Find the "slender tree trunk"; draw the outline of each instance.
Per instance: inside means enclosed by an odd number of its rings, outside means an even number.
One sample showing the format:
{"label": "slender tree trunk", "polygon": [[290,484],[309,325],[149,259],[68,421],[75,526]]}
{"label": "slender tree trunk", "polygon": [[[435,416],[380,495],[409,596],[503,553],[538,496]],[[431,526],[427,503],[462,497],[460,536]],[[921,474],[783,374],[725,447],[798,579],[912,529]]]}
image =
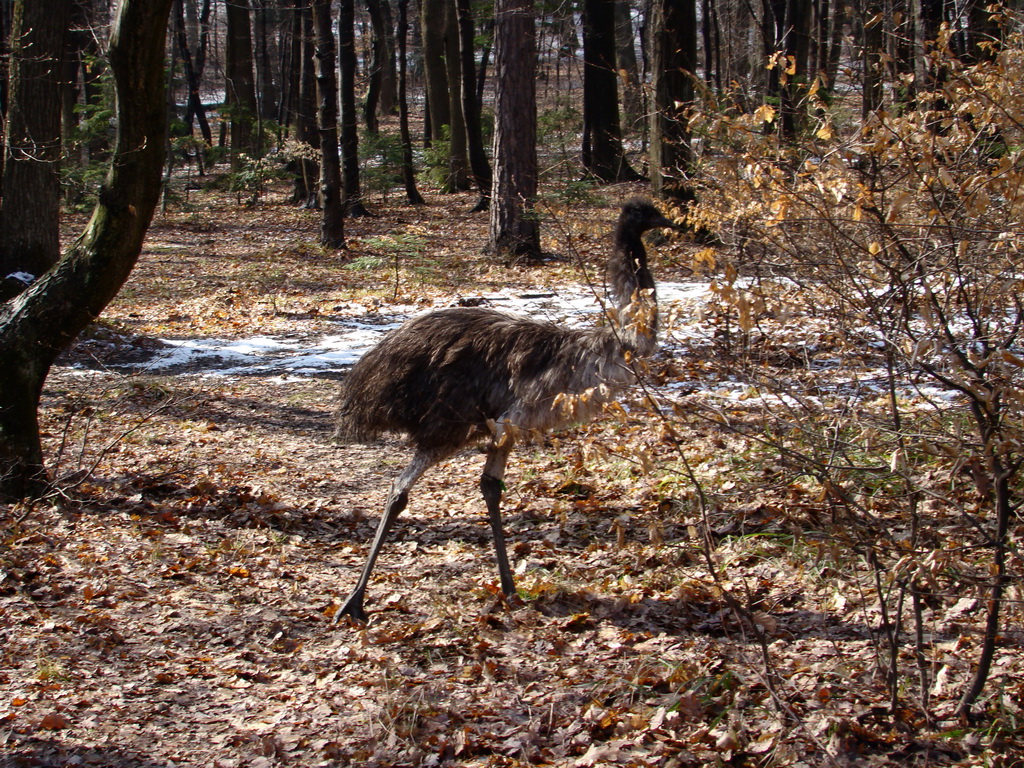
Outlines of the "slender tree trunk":
{"label": "slender tree trunk", "polygon": [[[296,136],[299,141],[319,151],[320,147],[320,138],[317,123],[316,64],[311,12],[308,0],[297,0],[296,12],[300,15],[297,21],[299,27],[297,44],[301,47],[300,60],[299,89],[296,108]],[[318,161],[304,157],[299,160],[299,164],[295,191],[293,198],[295,202],[314,209],[319,207],[319,194],[317,189],[320,172]]]}
{"label": "slender tree trunk", "polygon": [[[762,0],[761,36],[763,43],[765,61],[775,61],[784,33],[785,0]],[[776,65],[767,70],[767,81],[765,87],[765,101],[776,106],[781,102],[781,68]],[[774,131],[778,123],[765,123],[766,132]]]}
{"label": "slender tree trunk", "polygon": [[208,145],[213,144],[212,133],[201,98],[199,76],[195,69],[192,53],[188,43],[184,10],[184,0],[176,0],[175,5],[176,22],[174,28],[177,40],[178,50],[182,60],[188,91],[186,122],[190,135],[193,129],[193,118],[198,122],[202,136]]}
{"label": "slender tree trunk", "polygon": [[371,49],[372,53],[369,69],[369,81],[364,108],[364,120],[369,132],[376,133],[378,129],[378,110],[382,115],[391,114],[395,109],[397,86],[395,47],[391,7],[388,0],[365,0],[370,18],[372,33]]}
{"label": "slender tree trunk", "polygon": [[[702,0],[702,19],[701,30],[704,59],[704,80],[710,86],[715,80],[715,76],[721,76],[715,61],[718,42],[714,34],[714,18],[711,8],[714,0]],[[716,93],[720,93],[720,89],[716,88]]]}
{"label": "slender tree trunk", "polygon": [[358,134],[355,92],[356,65],[354,0],[340,0],[339,33],[341,124],[341,155],[344,183],[344,206],[349,216],[363,216],[368,214],[362,201],[358,155]]}
{"label": "slender tree trunk", "polygon": [[447,173],[442,191],[449,192],[468,188],[468,161],[464,118],[461,100],[461,83],[457,20],[454,0],[421,0],[421,25],[423,58],[426,81],[429,121],[428,142],[432,145],[434,141],[443,139],[446,126],[448,133]]}
{"label": "slender tree trunk", "polygon": [[634,129],[643,114],[642,99],[635,45],[636,36],[633,28],[630,0],[614,0],[614,15],[617,71],[622,87],[622,97],[624,125]]}
{"label": "slender tree trunk", "polygon": [[301,29],[301,17],[297,0],[282,0],[287,11],[286,24],[282,25],[279,58],[279,77],[281,92],[277,120],[282,127],[293,126],[297,105],[298,86],[301,70],[301,57],[302,49],[300,41]]}
{"label": "slender tree trunk", "polygon": [[652,62],[652,81],[653,101],[650,121],[650,176],[655,194],[688,197],[688,191],[684,188],[692,157],[689,132],[685,112],[694,99],[694,84],[697,56],[696,44],[697,26],[695,0],[653,0],[651,8]]}
{"label": "slender tree trunk", "polygon": [[254,44],[254,61],[256,76],[259,116],[261,120],[274,116],[278,113],[278,103],[280,96],[280,84],[275,80],[272,59],[274,18],[276,11],[273,6],[278,4],[277,0],[256,0],[254,7],[254,27],[256,34]]}
{"label": "slender tree trunk", "polygon": [[425,81],[427,108],[429,115],[429,129],[426,136],[428,142],[442,138],[441,127],[451,123],[449,95],[447,89],[447,76],[444,55],[445,16],[446,0],[420,0],[420,25],[423,67]]}
{"label": "slender tree trunk", "polygon": [[93,322],[121,288],[135,264],[160,194],[167,118],[164,88],[164,53],[171,0],[121,0],[109,43],[109,60],[117,91],[117,137],[111,167],[88,226],[51,271],[16,298],[0,306],[0,426],[0,494],[16,498],[40,492],[46,481],[37,415],[42,386],[53,361],[89,323]]}
{"label": "slender tree trunk", "polygon": [[811,0],[787,0],[786,9],[785,35],[782,48],[786,53],[788,66],[792,71],[786,76],[786,85],[782,92],[782,117],[783,135],[789,138],[794,138],[800,133],[806,121],[806,112],[803,101],[809,85],[811,72],[809,68],[812,10]]}
{"label": "slender tree trunk", "polygon": [[311,0],[313,27],[316,44],[316,78],[318,102],[318,127],[320,135],[320,192],[322,213],[320,242],[323,246],[336,249],[344,247],[344,210],[338,136],[338,92],[336,70],[337,53],[331,18],[331,0]]}
{"label": "slender tree trunk", "polygon": [[[197,78],[201,81],[204,73],[209,43],[211,7],[211,0],[203,0],[196,21],[198,36],[195,43],[190,42],[190,47],[194,46],[195,54],[194,66]],[[190,15],[186,13],[187,21]]]}
{"label": "slender tree trunk", "polygon": [[883,93],[882,65],[884,49],[883,26],[881,19],[881,8],[872,0],[868,0],[862,19],[862,57],[863,77],[862,100],[862,119],[867,119],[869,115],[881,106]]}
{"label": "slender tree trunk", "polygon": [[614,0],[584,0],[584,46],[583,129],[582,161],[585,169],[598,180],[606,182],[617,182],[641,179],[640,175],[630,167],[626,159],[622,140],[618,104],[617,74],[615,64]]}
{"label": "slender tree trunk", "polygon": [[835,84],[843,48],[844,29],[846,25],[848,13],[848,7],[846,3],[838,1],[833,4],[830,32],[830,39],[828,44],[827,67],[826,72],[831,88]]}
{"label": "slender tree trunk", "polygon": [[446,13],[445,52],[447,83],[447,91],[449,99],[450,132],[449,176],[445,191],[464,191],[470,189],[470,166],[468,152],[467,130],[464,109],[462,64],[460,50],[460,35],[456,0],[446,0]]}
{"label": "slender tree trunk", "polygon": [[406,42],[408,31],[408,0],[398,0],[398,28],[396,33],[398,48],[398,96],[400,135],[403,151],[402,174],[408,200],[411,205],[423,205],[425,201],[416,187],[412,142],[409,129],[407,92]]}
{"label": "slender tree trunk", "polygon": [[913,60],[914,84],[915,94],[930,91],[938,85],[936,74],[927,55],[927,45],[936,40],[943,20],[943,0],[912,0],[912,11],[914,19]]}
{"label": "slender tree trunk", "polygon": [[485,23],[481,31],[485,39],[480,55],[480,61],[478,73],[476,77],[476,92],[478,104],[483,104],[483,100],[486,81],[487,72],[492,46],[494,23],[493,17],[491,17]]}
{"label": "slender tree trunk", "polygon": [[534,12],[531,0],[497,0],[495,7],[495,105],[494,176],[490,212],[489,249],[494,253],[507,258],[537,258],[541,255],[538,223],[533,211],[537,188],[535,52],[536,46]]}
{"label": "slender tree trunk", "polygon": [[62,135],[67,138],[71,137],[78,124],[76,109],[84,89],[79,88],[80,74],[84,75],[88,68],[86,57],[91,54],[95,54],[97,48],[92,34],[88,31],[91,27],[90,14],[91,4],[72,3],[67,31],[64,37],[64,50],[61,56],[61,70],[60,74],[62,111]]}
{"label": "slender tree trunk", "polygon": [[248,0],[230,0],[226,5],[227,32],[225,54],[226,93],[231,122],[231,144],[233,162],[237,163],[237,156],[241,151],[258,157],[259,151],[255,122],[258,116],[258,106],[256,96],[253,65],[253,53],[249,6]]}
{"label": "slender tree trunk", "polygon": [[1008,532],[1011,520],[1016,517],[1016,508],[1012,501],[1015,495],[1010,486],[1010,480],[1014,472],[1003,466],[997,452],[989,447],[989,474],[995,481],[991,491],[996,511],[996,530],[991,545],[994,551],[990,588],[987,601],[985,631],[982,637],[982,647],[973,679],[963,694],[957,710],[963,720],[969,720],[974,704],[983,691],[991,671],[991,667],[999,641],[1001,624],[1000,615],[1006,589],[1010,582],[1007,569]]}
{"label": "slender tree trunk", "polygon": [[[4,136],[3,207],[0,228],[0,278],[18,272],[38,277],[55,264],[60,256],[59,227],[62,100],[60,78],[64,40],[71,12],[71,0],[54,0],[44,3],[33,0],[17,0],[14,12],[10,72],[10,102]],[[0,290],[0,300],[15,293],[26,284],[16,280],[4,280]]]}
{"label": "slender tree trunk", "polygon": [[462,96],[471,171],[481,197],[474,209],[480,211],[487,209],[491,192],[492,170],[485,151],[481,118],[481,104],[478,98],[476,63],[474,59],[475,47],[475,27],[470,0],[457,0],[457,7],[459,22],[462,81]]}

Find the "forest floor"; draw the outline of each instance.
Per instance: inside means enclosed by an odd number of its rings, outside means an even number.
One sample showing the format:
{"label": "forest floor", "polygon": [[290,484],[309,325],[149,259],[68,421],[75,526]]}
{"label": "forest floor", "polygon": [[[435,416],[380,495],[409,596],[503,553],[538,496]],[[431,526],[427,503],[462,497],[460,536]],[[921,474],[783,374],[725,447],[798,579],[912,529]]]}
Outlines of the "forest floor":
{"label": "forest floor", "polygon": [[[890,712],[873,596],[859,587],[857,558],[820,535],[822,503],[809,488],[772,482],[773,468],[716,421],[680,407],[670,428],[641,406],[518,449],[505,482],[506,529],[520,595],[502,599],[478,480],[483,455],[469,450],[424,477],[378,562],[368,594],[369,626],[334,625],[332,616],[356,580],[390,481],[409,454],[398,440],[371,447],[331,443],[333,399],[344,365],[299,371],[226,372],[214,366],[149,369],[146,363],[171,340],[272,340],[306,345],[337,333],[344,320],[381,325],[421,309],[497,294],[562,293],[599,274],[619,202],[639,187],[612,187],[598,201],[545,211],[545,247],[562,258],[540,265],[503,265],[482,254],[488,223],[468,195],[432,196],[427,207],[409,207],[397,198],[371,206],[378,216],[346,221],[348,250],[331,254],[317,248],[318,214],[288,206],[281,190],[248,208],[223,193],[203,192],[157,216],[135,274],[104,317],[52,371],[44,392],[40,423],[58,495],[34,505],[0,506],[0,766],[492,766],[623,766],[1022,765],[1024,746],[1017,723],[1024,680],[1024,636],[1018,607],[1009,609],[985,702],[1003,713],[998,727],[964,727],[953,714],[983,629],[976,599],[931,615],[937,653],[931,728],[912,712]],[[652,378],[680,404],[730,386],[729,356],[720,354],[708,319],[699,292],[664,306],[666,350],[654,363]],[[685,280],[699,246],[677,237],[650,247],[658,280]],[[684,467],[691,466],[727,500],[701,516]]]}

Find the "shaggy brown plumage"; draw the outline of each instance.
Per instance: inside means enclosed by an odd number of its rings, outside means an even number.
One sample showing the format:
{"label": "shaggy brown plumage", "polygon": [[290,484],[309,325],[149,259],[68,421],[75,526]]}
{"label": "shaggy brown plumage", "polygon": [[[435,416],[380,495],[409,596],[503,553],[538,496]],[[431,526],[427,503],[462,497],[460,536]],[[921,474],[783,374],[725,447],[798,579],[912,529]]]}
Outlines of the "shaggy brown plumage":
{"label": "shaggy brown plumage", "polygon": [[481,489],[488,507],[503,592],[515,593],[505,548],[500,512],[501,485],[507,458],[518,432],[550,429],[591,417],[607,400],[612,390],[633,379],[631,362],[656,350],[657,315],[655,289],[641,235],[652,228],[678,228],[647,201],[637,198],[624,204],[615,231],[613,252],[607,267],[608,290],[614,303],[609,323],[588,329],[573,329],[484,308],[456,308],[436,311],[408,321],[360,359],[342,382],[336,437],[341,441],[366,442],[388,431],[407,435],[416,452],[410,463],[395,481],[359,582],[338,614],[366,621],[363,598],[372,568],[386,535],[407,502],[409,490],[426,469],[476,441],[489,440]]}

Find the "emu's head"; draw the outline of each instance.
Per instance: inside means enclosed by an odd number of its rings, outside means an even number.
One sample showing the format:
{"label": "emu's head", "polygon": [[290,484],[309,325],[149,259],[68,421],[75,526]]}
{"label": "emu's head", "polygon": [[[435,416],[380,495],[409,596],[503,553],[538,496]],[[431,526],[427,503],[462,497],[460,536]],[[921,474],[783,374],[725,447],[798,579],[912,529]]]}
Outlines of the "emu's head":
{"label": "emu's head", "polygon": [[667,228],[680,231],[680,226],[667,218],[655,207],[651,201],[644,198],[632,198],[623,204],[616,228],[616,242],[622,244],[630,240],[637,239],[646,231],[659,228]]}

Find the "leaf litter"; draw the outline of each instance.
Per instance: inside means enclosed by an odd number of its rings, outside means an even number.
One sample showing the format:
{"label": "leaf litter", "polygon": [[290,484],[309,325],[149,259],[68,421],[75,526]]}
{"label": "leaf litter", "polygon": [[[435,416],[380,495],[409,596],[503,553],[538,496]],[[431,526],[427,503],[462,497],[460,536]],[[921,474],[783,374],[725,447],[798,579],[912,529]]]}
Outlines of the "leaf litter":
{"label": "leaf litter", "polygon": [[[329,442],[336,374],[372,337],[408,314],[463,298],[548,293],[569,298],[558,319],[579,313],[579,273],[573,264],[498,268],[480,255],[487,219],[466,214],[468,198],[349,222],[350,253],[335,256],[311,247],[317,226],[310,215],[278,205],[243,211],[213,200],[205,213],[168,213],[155,224],[138,270],[105,319],[49,376],[41,413],[42,433],[62,497],[30,507],[1,506],[4,542],[0,562],[0,765],[213,766],[339,765],[428,766],[983,765],[1021,754],[1013,735],[931,730],[884,716],[885,690],[878,673],[874,605],[849,557],[818,535],[820,506],[811,487],[777,487],[769,473],[743,478],[728,460],[749,446],[697,412],[712,400],[733,419],[754,418],[759,397],[731,379],[727,362],[714,353],[715,326],[696,294],[661,297],[677,317],[654,371],[661,397],[694,410],[668,434],[635,403],[611,418],[519,448],[510,467],[503,509],[520,597],[508,602],[501,597],[478,481],[483,457],[470,451],[444,464],[420,481],[371,582],[369,627],[335,627],[331,617],[357,577],[390,481],[408,455],[400,444],[337,447]],[[967,602],[933,618],[937,653],[934,697],[956,703],[979,632],[977,607]],[[345,269],[345,262],[371,249],[364,243],[399,227],[415,228],[430,244],[395,274]],[[1021,643],[1007,642],[996,662],[993,697],[1013,716],[1020,712]],[[679,445],[721,498],[704,532],[674,459]],[[599,265],[613,206],[573,212],[575,248]],[[198,347],[223,340],[214,377],[195,360],[159,368],[169,338]],[[685,278],[688,243],[671,243],[654,250],[659,279]],[[731,611],[724,590],[744,596],[766,645]],[[782,330],[766,342],[779,350],[807,344]],[[1017,613],[1007,618],[1007,638],[1021,640]],[[705,535],[715,540],[710,560],[703,555]],[[355,337],[331,347],[343,327]],[[766,681],[765,648],[776,682]]]}

